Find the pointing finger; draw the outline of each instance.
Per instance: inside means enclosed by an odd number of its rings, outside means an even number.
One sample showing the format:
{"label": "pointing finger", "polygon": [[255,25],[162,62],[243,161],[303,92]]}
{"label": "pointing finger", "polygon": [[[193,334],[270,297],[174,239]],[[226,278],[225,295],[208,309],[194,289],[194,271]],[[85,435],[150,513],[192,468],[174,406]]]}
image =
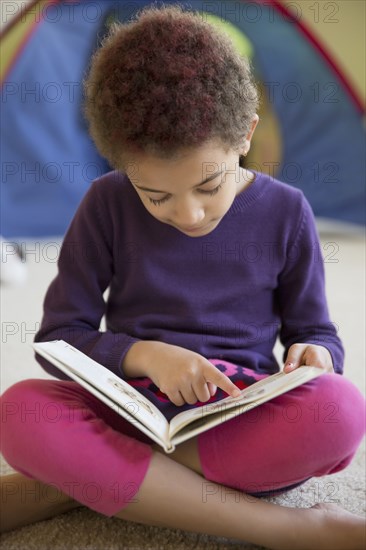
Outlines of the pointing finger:
{"label": "pointing finger", "polygon": [[229,378],[213,365],[209,362],[206,370],[205,368],[205,378],[207,382],[211,382],[222,389],[232,397],[237,397],[241,395],[241,393],[239,389]]}

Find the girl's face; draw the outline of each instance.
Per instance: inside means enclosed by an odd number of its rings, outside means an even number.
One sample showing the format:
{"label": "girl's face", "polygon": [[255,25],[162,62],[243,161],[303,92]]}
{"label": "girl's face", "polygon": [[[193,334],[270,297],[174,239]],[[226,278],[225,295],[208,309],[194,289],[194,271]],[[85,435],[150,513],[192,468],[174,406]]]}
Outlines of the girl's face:
{"label": "girl's face", "polygon": [[[220,222],[231,206],[237,194],[243,191],[254,180],[254,174],[240,167],[238,153],[232,151],[226,152],[223,148],[213,144],[206,145],[180,157],[179,160],[164,160],[149,156],[141,156],[128,166],[126,173],[148,212],[158,220],[163,223],[169,224],[190,237],[197,237],[209,234]],[[248,144],[243,152],[249,149]]]}

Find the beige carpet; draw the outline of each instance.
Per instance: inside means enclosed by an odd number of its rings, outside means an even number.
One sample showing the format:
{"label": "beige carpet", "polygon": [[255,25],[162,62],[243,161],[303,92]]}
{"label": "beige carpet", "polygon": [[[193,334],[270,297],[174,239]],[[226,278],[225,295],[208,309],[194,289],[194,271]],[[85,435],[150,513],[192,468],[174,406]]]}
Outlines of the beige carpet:
{"label": "beige carpet", "polygon": [[[7,550],[49,550],[115,550],[162,549],[183,550],[194,549],[211,550],[237,547],[246,550],[260,547],[233,540],[176,530],[151,527],[103,517],[85,508],[80,509],[3,535],[1,547]],[[55,239],[33,242],[22,240],[23,247],[27,252],[28,279],[25,285],[18,287],[1,286],[2,343],[1,348],[1,392],[18,380],[35,377],[50,378],[35,361],[30,345],[41,318],[43,297],[49,283],[56,273],[56,263],[60,241]],[[327,291],[332,321],[336,323],[346,348],[345,376],[354,382],[365,395],[365,242],[364,235],[341,235],[323,232],[321,238],[326,264]],[[364,441],[353,462],[347,469],[340,473],[310,480],[300,487],[283,495],[268,500],[289,507],[307,507],[319,502],[337,502],[346,509],[360,515],[366,516],[365,493],[365,446]],[[1,474],[13,471],[1,456]],[[275,351],[277,357],[281,357],[281,347],[277,345]]]}

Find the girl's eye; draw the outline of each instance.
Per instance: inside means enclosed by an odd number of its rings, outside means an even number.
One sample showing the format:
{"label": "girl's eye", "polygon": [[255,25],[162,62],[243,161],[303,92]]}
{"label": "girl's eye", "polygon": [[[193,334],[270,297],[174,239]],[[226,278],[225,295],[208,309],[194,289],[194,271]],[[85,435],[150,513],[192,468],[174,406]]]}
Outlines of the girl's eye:
{"label": "girl's eye", "polygon": [[[160,199],[153,199],[150,197],[148,197],[149,201],[156,206],[158,206],[169,200],[169,196],[167,196]],[[198,191],[203,194],[207,194],[211,196],[215,195],[219,191],[222,186],[222,183],[212,190],[208,191],[200,190]]]}
{"label": "girl's eye", "polygon": [[198,192],[205,194],[207,194],[211,196],[215,195],[220,189],[221,188],[223,184],[222,183],[217,186],[217,187],[212,190],[208,191],[201,190]]}
{"label": "girl's eye", "polygon": [[153,199],[149,197],[148,198],[150,202],[157,206],[162,204],[167,201],[169,197],[168,196],[158,200],[154,199]]}

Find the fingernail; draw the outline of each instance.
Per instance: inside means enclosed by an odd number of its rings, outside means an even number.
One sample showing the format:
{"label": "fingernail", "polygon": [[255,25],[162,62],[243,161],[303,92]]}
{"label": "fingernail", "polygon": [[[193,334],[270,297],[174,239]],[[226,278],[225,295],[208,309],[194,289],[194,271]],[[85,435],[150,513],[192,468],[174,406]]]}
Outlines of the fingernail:
{"label": "fingernail", "polygon": [[288,362],[287,364],[286,362],[285,368],[288,369],[292,369],[294,366],[294,364],[290,362]]}
{"label": "fingernail", "polygon": [[233,393],[233,397],[237,397],[241,395],[241,393],[239,389],[238,388],[234,390]]}

